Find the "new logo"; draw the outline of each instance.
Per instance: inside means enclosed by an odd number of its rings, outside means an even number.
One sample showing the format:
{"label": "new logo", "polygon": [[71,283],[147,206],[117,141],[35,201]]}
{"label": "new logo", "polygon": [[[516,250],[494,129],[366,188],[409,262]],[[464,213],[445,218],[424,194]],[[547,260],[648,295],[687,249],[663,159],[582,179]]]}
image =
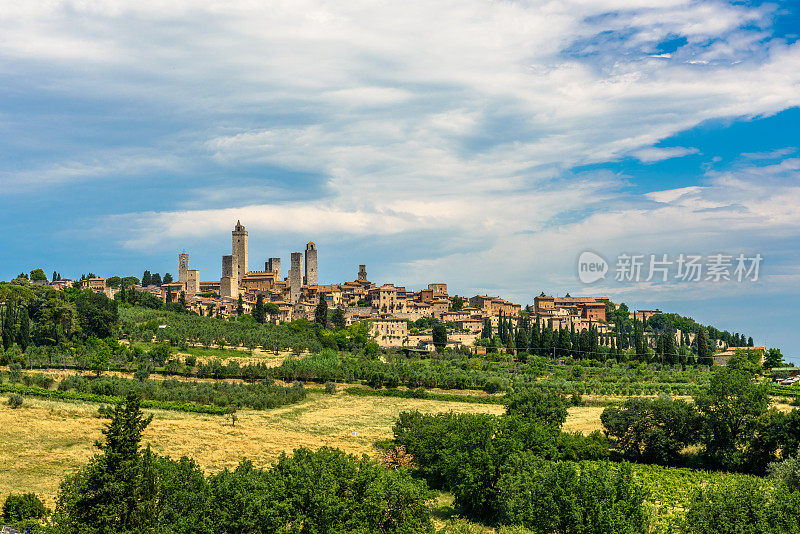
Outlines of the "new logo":
{"label": "new logo", "polygon": [[604,278],[608,270],[608,264],[604,258],[593,252],[585,251],[580,254],[578,261],[578,276],[580,281],[586,284],[590,284]]}

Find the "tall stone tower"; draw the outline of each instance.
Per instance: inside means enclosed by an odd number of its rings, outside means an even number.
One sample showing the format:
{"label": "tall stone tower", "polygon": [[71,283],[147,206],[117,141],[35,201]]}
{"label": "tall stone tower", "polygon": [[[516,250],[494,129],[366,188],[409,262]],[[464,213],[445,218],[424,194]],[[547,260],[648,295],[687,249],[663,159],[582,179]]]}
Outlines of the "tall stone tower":
{"label": "tall stone tower", "polygon": [[222,258],[222,277],[233,277],[233,255],[223,255]]}
{"label": "tall stone tower", "polygon": [[244,278],[248,271],[248,233],[238,220],[235,228],[232,233],[232,241],[233,271],[232,277],[234,278],[237,284]]}
{"label": "tall stone tower", "polygon": [[300,252],[291,252],[291,267],[289,271],[290,298],[293,305],[299,302],[302,283],[302,268],[303,254]]}
{"label": "tall stone tower", "polygon": [[220,297],[227,297],[238,298],[238,280],[233,275],[234,270],[233,257],[232,255],[224,255],[222,258],[222,276],[220,282]]}
{"label": "tall stone tower", "polygon": [[269,258],[265,265],[265,270],[268,272],[276,272],[276,279],[281,280],[281,258]]}
{"label": "tall stone tower", "polygon": [[361,264],[360,266],[359,264],[359,270],[357,278],[358,281],[367,281],[367,277],[366,266],[365,264]]}
{"label": "tall stone tower", "polygon": [[184,253],[179,254],[178,259],[179,259],[178,278],[178,282],[182,283],[185,285],[188,280],[188,271],[189,255],[184,252]]}
{"label": "tall stone tower", "polygon": [[195,295],[199,293],[199,270],[195,269],[189,269],[187,275],[186,288],[185,290],[187,295]]}
{"label": "tall stone tower", "polygon": [[309,286],[318,284],[317,255],[317,251],[316,246],[313,242],[309,242],[306,247],[305,254],[305,283]]}

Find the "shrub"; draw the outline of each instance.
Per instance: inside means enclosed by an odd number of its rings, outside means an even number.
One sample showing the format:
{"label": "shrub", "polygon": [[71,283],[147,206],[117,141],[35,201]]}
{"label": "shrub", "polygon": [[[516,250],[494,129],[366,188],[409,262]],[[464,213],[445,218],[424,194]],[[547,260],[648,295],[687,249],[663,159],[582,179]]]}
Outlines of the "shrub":
{"label": "shrub", "polygon": [[23,404],[23,399],[21,395],[15,394],[11,394],[8,399],[7,403],[10,408],[15,409],[20,408]]}
{"label": "shrub", "polygon": [[325,392],[332,395],[336,393],[337,389],[337,387],[335,383],[330,381],[325,383]]}
{"label": "shrub", "polygon": [[21,365],[18,363],[13,363],[10,365],[9,376],[9,381],[12,383],[19,383],[23,377],[21,369]]}
{"label": "shrub", "polygon": [[697,441],[701,423],[698,415],[693,406],[683,401],[670,399],[666,396],[656,399],[632,398],[619,407],[613,406],[605,409],[601,415],[601,421],[606,432],[614,441],[615,447],[625,456],[636,461],[672,465],[678,462],[683,448]]}
{"label": "shrub", "polygon": [[721,484],[698,490],[693,496],[686,515],[686,531],[692,534],[734,534],[743,533],[786,534],[800,532],[800,519],[796,511],[800,505],[800,492],[778,491],[774,493],[766,491],[758,479],[751,477],[731,475]]}
{"label": "shrub", "polygon": [[19,494],[21,495],[10,494],[6,499],[3,505],[2,512],[2,517],[5,522],[16,523],[32,520],[38,520],[47,516],[49,512],[42,501],[33,493]]}
{"label": "shrub", "polygon": [[641,487],[633,481],[630,465],[624,463],[616,474],[605,464],[558,462],[543,462],[524,453],[512,458],[510,467],[498,482],[498,497],[500,521],[508,524],[521,525],[536,532],[581,533],[585,532],[615,534],[622,533],[628,534],[649,532],[644,502],[645,495]]}
{"label": "shrub", "polygon": [[225,470],[210,479],[216,532],[378,532],[385,533],[434,532],[426,502],[430,495],[424,483],[414,480],[405,469],[387,470],[365,456],[360,459],[338,450],[324,447],[316,452],[299,448],[290,456],[283,455],[271,470],[257,470],[248,462],[243,462],[233,471]]}
{"label": "shrub", "polygon": [[41,373],[38,373],[32,377],[32,383],[36,386],[46,389],[50,389],[54,383],[54,379]]}
{"label": "shrub", "polygon": [[488,379],[483,389],[488,393],[493,394],[498,392],[503,389],[503,383],[500,379],[496,378]]}
{"label": "shrub", "polygon": [[526,389],[508,396],[506,414],[512,416],[517,415],[544,425],[560,428],[566,420],[567,410],[561,397],[555,395],[542,393],[540,389]]}

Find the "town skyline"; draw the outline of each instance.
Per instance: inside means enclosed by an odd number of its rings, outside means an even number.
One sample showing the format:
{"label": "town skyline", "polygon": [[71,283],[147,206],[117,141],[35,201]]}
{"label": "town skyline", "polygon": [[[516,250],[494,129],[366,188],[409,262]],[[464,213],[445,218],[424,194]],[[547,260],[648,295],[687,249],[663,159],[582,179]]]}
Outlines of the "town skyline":
{"label": "town skyline", "polygon": [[[278,304],[279,314],[276,320],[291,321],[302,317],[313,321],[315,309],[320,300],[326,300],[332,309],[341,308],[347,324],[366,320],[384,346],[406,346],[409,342],[408,325],[421,318],[430,317],[455,325],[462,334],[456,334],[457,343],[472,346],[481,337],[486,319],[499,324],[504,316],[514,318],[522,309],[530,310],[536,321],[543,321],[549,328],[575,330],[591,329],[593,321],[604,343],[611,345],[615,332],[601,324],[607,320],[605,302],[614,301],[607,296],[594,294],[591,290],[592,284],[578,284],[576,297],[543,291],[517,303],[490,292],[464,293],[449,291],[446,281],[430,281],[418,290],[387,279],[378,283],[368,281],[367,264],[360,264],[353,283],[346,277],[337,281],[318,280],[318,247],[312,240],[305,244],[305,252],[289,251],[289,262],[282,262],[284,256],[251,254],[247,227],[238,219],[231,233],[231,254],[223,254],[218,281],[213,270],[204,277],[192,262],[187,248],[178,253],[175,272],[164,270],[164,283],[147,287],[135,286],[138,291],[148,292],[163,301],[185,302],[188,309],[202,315],[236,316],[238,307],[245,305],[245,313],[252,313],[258,297]],[[106,277],[85,280],[83,272],[80,284],[113,298],[117,290],[106,286]],[[644,320],[658,312],[679,313],[670,309],[643,310],[632,303],[629,307],[632,317]],[[760,255],[748,273],[739,272],[739,282],[743,281],[743,275],[759,278]],[[677,330],[676,344],[690,343],[695,333]],[[453,311],[453,298],[463,298],[465,312]],[[63,285],[61,278],[71,280],[58,271],[59,283],[52,282],[59,290]],[[424,336],[411,336],[413,343],[424,343]],[[725,326],[710,321],[705,323],[728,331]],[[383,335],[382,328],[391,333],[402,331],[399,335]],[[147,270],[146,274],[158,275],[161,271]],[[137,276],[130,273],[116,273],[115,276]],[[793,354],[787,354],[787,361],[795,361]],[[732,264],[723,276],[729,277]],[[367,311],[359,306],[370,306],[372,311]],[[626,303],[617,299],[616,305]]]}

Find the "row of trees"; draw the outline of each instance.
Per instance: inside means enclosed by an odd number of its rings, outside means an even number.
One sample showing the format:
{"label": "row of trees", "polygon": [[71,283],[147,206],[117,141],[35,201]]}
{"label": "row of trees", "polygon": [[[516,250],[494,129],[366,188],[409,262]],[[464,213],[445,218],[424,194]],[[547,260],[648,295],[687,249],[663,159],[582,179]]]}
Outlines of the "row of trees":
{"label": "row of trees", "polygon": [[[758,367],[742,355],[731,359],[728,366],[713,373],[709,386],[695,395],[693,403],[668,398],[648,399],[635,398],[627,400],[622,406],[605,408],[601,418],[605,431],[624,458],[636,461],[666,465],[700,464],[705,467],[764,474],[770,463],[795,456],[800,450],[800,413],[796,410],[785,413],[770,408],[770,400],[766,386],[753,382],[753,376]],[[698,455],[688,457],[682,452],[691,446],[700,446]]]}
{"label": "row of trees", "polygon": [[173,276],[169,273],[165,273],[163,280],[159,273],[155,273],[151,274],[150,270],[145,270],[141,279],[141,286],[146,287],[152,285],[159,286],[163,284],[173,283]]}
{"label": "row of trees", "polygon": [[74,289],[58,291],[46,286],[25,286],[13,284],[0,284],[0,324],[3,348],[7,350],[16,342],[24,352],[31,343],[38,345],[57,345],[69,342],[81,342],[91,336],[108,337],[114,333],[118,316],[117,303],[100,294]]}

